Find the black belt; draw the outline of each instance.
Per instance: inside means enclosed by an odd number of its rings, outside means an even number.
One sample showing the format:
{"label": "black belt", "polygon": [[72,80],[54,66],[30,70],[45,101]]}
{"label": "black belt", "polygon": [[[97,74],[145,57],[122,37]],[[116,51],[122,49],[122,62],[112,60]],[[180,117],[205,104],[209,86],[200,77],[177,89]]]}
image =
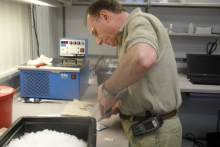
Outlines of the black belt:
{"label": "black belt", "polygon": [[[147,119],[147,117],[145,116],[139,116],[127,115],[120,113],[119,112],[119,117],[124,120],[138,121],[142,121]],[[159,115],[162,119],[163,120],[170,118],[176,115],[177,113],[177,111],[175,110],[169,113]]]}

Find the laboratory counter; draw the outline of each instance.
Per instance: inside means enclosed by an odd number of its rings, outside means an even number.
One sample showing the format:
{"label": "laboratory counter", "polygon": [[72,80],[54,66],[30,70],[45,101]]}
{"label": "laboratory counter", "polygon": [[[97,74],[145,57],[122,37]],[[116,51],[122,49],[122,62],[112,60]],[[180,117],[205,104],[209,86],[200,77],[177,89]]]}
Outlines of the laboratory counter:
{"label": "laboratory counter", "polygon": [[[38,116],[42,117],[53,116],[58,116],[59,118],[60,113],[64,110],[65,106],[72,101],[63,101],[63,103],[58,102],[60,101],[55,102],[29,103],[23,103],[23,99],[21,99],[19,103],[18,98],[20,96],[14,96],[13,103],[13,111],[12,120],[13,122],[20,117],[27,116]],[[101,122],[101,123],[106,125],[110,128],[108,128],[99,132],[97,132],[97,141],[96,143],[97,147],[111,147],[113,146],[128,147],[129,145],[128,141],[123,131],[123,129],[120,123],[120,118],[117,116],[119,115],[115,115],[110,118],[111,119],[106,119]],[[97,86],[96,84],[88,87],[82,98],[80,99],[81,101],[94,102],[95,104],[97,97]],[[115,142],[106,142],[104,139],[107,138],[113,138]]]}
{"label": "laboratory counter", "polygon": [[[13,101],[13,113],[12,120],[13,122],[20,117],[25,116],[57,116],[63,111],[65,107],[70,101],[63,101],[63,103],[56,102],[52,103],[23,103],[22,100],[19,103],[18,98],[19,96],[15,95]],[[104,147],[102,146],[108,147],[117,146],[124,147],[128,147],[129,145],[128,141],[123,131],[118,115],[114,115],[116,116],[113,116],[109,119],[104,120],[101,122],[109,127],[109,128],[99,132],[97,132],[97,147]],[[193,84],[187,79],[185,74],[180,73],[179,76],[179,80],[181,92],[189,92],[210,93],[219,93],[220,89],[220,86],[208,85],[199,85]],[[95,103],[97,98],[97,88],[98,88],[97,84],[96,77],[94,77],[94,83],[88,87],[88,88],[81,99],[79,100],[84,101],[91,102]],[[116,139],[115,140],[114,142],[106,142],[104,141],[105,137],[112,138]]]}
{"label": "laboratory counter", "polygon": [[179,73],[178,75],[180,88],[181,92],[192,93],[219,93],[220,89],[220,85],[210,85],[196,84],[192,84],[187,77],[186,73]]}

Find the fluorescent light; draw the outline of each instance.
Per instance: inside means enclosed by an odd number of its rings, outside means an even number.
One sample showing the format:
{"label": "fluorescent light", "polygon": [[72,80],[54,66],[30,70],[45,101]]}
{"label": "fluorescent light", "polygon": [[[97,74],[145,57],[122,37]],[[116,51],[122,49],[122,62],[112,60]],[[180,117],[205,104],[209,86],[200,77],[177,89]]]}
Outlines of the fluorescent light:
{"label": "fluorescent light", "polygon": [[35,0],[22,0],[28,2],[39,5],[48,6],[53,6],[49,4],[41,1]]}

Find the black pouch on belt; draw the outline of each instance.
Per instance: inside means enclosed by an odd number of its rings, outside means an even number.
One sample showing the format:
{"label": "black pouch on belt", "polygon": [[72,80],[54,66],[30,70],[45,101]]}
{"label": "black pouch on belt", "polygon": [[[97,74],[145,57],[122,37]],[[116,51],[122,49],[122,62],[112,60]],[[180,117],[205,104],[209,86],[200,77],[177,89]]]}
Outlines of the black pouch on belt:
{"label": "black pouch on belt", "polygon": [[146,114],[146,120],[141,121],[131,126],[131,128],[135,137],[138,137],[143,135],[147,133],[157,129],[161,127],[164,122],[163,121],[161,117],[157,115],[154,115],[152,116],[150,111],[147,111]]}

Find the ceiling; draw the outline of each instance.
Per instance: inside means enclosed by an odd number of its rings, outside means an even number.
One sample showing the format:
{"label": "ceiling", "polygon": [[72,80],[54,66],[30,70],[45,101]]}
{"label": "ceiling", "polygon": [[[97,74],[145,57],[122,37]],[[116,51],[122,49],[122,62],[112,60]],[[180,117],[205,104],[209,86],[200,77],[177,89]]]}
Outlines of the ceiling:
{"label": "ceiling", "polygon": [[27,3],[35,5],[39,5],[53,7],[58,7],[72,5],[72,0],[8,0],[6,1],[11,1],[20,2]]}

